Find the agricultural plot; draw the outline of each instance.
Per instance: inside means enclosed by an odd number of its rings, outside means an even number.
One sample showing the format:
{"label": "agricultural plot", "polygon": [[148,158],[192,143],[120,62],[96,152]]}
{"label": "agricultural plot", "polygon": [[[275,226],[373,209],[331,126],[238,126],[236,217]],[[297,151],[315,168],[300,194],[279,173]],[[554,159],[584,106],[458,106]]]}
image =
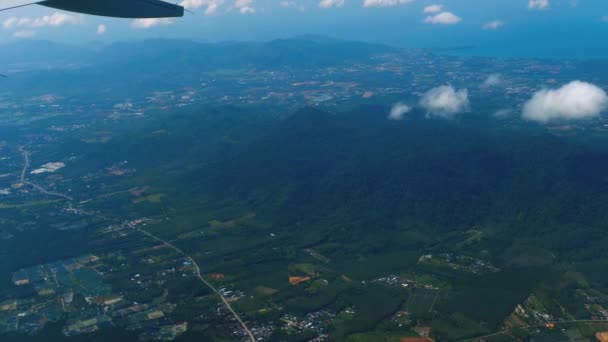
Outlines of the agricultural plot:
{"label": "agricultural plot", "polygon": [[436,289],[431,289],[419,288],[415,289],[412,295],[408,300],[406,306],[407,311],[413,314],[421,314],[431,312],[439,298],[440,291]]}

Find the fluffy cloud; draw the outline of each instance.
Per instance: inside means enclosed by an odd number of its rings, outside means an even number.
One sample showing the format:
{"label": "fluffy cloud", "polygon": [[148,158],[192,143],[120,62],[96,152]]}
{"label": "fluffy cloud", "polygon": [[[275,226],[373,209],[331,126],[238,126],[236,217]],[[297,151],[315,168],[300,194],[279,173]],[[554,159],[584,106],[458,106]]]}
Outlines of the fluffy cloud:
{"label": "fluffy cloud", "polygon": [[397,102],[399,103],[394,104],[391,109],[389,114],[388,117],[389,120],[399,120],[403,119],[404,115],[410,112],[412,108],[409,106],[401,102]]}
{"label": "fluffy cloud", "polygon": [[20,18],[15,17],[11,17],[4,20],[2,25],[4,29],[9,29],[17,25],[20,19]]}
{"label": "fluffy cloud", "polygon": [[54,13],[49,16],[45,16],[35,19],[32,23],[32,27],[37,27],[52,26],[56,27],[65,25],[69,24],[70,25],[77,25],[81,23],[81,19],[75,16],[62,13]]}
{"label": "fluffy cloud", "polygon": [[240,13],[245,14],[251,13],[255,13],[256,9],[252,7],[253,1],[254,0],[238,0],[235,2],[235,6],[239,11]]}
{"label": "fluffy cloud", "polygon": [[493,20],[495,21],[491,21],[483,25],[483,29],[486,30],[495,30],[500,28],[504,26],[504,22],[500,20]]}
{"label": "fluffy cloud", "polygon": [[549,0],[529,0],[528,7],[530,9],[536,9],[543,10],[549,7]]}
{"label": "fluffy cloud", "polygon": [[513,113],[513,110],[509,108],[505,108],[503,109],[498,110],[492,115],[496,118],[503,118],[509,116]]}
{"label": "fluffy cloud", "polygon": [[100,24],[102,25],[98,25],[97,29],[97,33],[98,35],[102,35],[106,33],[107,29],[106,25]]}
{"label": "fluffy cloud", "polygon": [[543,123],[556,120],[570,120],[585,119],[595,117],[608,108],[608,96],[604,90],[590,83],[578,81],[573,81],[557,89],[544,89],[535,93],[531,99],[524,104],[523,111],[523,118],[529,120]]}
{"label": "fluffy cloud", "polygon": [[365,0],[364,3],[363,7],[389,7],[413,2],[415,0]]}
{"label": "fluffy cloud", "polygon": [[293,0],[283,0],[281,1],[280,2],[280,6],[286,8],[294,8],[299,10],[300,11],[305,11],[305,7],[303,4],[299,4],[299,3]]}
{"label": "fluffy cloud", "polygon": [[81,23],[81,19],[75,16],[62,13],[53,13],[53,14],[40,17],[36,18],[22,17],[21,18],[15,17],[11,17],[4,20],[2,25],[4,29],[9,29],[22,27],[35,28],[47,27],[48,26],[53,27],[57,27],[67,25],[77,25]]}
{"label": "fluffy cloud", "polygon": [[426,109],[428,116],[434,116],[449,119],[453,118],[457,114],[464,111],[468,111],[469,107],[468,90],[466,89],[457,90],[451,86],[439,86],[441,87],[434,88],[425,93],[421,99],[420,103],[422,107]]}
{"label": "fluffy cloud", "polygon": [[486,88],[493,87],[497,86],[501,84],[503,80],[502,79],[502,75],[498,74],[491,74],[486,78],[482,84],[482,87]]}
{"label": "fluffy cloud", "polygon": [[321,0],[319,3],[319,7],[324,8],[338,7],[342,7],[344,4],[345,0]]}
{"label": "fluffy cloud", "polygon": [[463,20],[458,16],[450,12],[445,11],[447,12],[442,12],[432,16],[428,16],[425,20],[425,22],[435,24],[456,24]]}
{"label": "fluffy cloud", "polygon": [[13,33],[13,37],[22,39],[34,37],[36,33],[33,31],[17,31]]}
{"label": "fluffy cloud", "polygon": [[180,5],[188,9],[197,9],[201,7],[206,6],[205,14],[208,15],[216,14],[219,8],[224,2],[224,0],[184,0]]}
{"label": "fluffy cloud", "polygon": [[423,13],[436,13],[442,11],[443,7],[444,6],[439,4],[435,4],[424,7]]}
{"label": "fluffy cloud", "polygon": [[168,25],[172,24],[173,22],[171,19],[167,18],[147,18],[143,19],[134,19],[131,26],[134,28],[141,29],[146,29],[157,26]]}

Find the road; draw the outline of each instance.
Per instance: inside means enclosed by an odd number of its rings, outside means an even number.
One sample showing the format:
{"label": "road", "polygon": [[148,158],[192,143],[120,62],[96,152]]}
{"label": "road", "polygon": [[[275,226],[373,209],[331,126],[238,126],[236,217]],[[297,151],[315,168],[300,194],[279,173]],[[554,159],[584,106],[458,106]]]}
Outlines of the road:
{"label": "road", "polygon": [[71,202],[73,199],[72,197],[59,193],[48,191],[40,186],[32,182],[26,180],[24,183],[29,185],[33,187],[44,194],[63,198]]}
{"label": "road", "polygon": [[195,268],[198,279],[203,283],[210,289],[219,297],[226,308],[231,312],[232,316],[236,319],[248,336],[251,341],[255,342],[256,340],[254,336],[241,318],[232,307],[230,304],[220,292],[202,276],[199,265],[192,257],[187,254],[182,250],[174,245],[152,234],[147,231],[140,228],[135,228],[136,230],[149,237],[155,240],[176,251],[191,261],[191,262]]}
{"label": "road", "polygon": [[37,184],[27,180],[26,175],[28,169],[30,165],[29,152],[20,145],[19,150],[22,154],[24,159],[24,166],[21,172],[20,179],[20,183],[29,185],[33,187],[44,194],[52,196],[60,197],[69,201],[70,201],[70,207],[73,200],[72,197],[56,192],[48,191],[42,187]]}
{"label": "road", "polygon": [[19,146],[19,150],[22,154],[24,159],[24,166],[21,172],[20,181],[22,183],[26,182],[25,177],[26,173],[28,168],[29,168],[30,164],[29,156],[29,152],[25,150],[22,146]]}
{"label": "road", "polygon": [[[223,304],[230,312],[235,319],[236,319],[252,342],[257,340],[241,318],[226,299],[214,286],[204,279],[201,273],[198,263],[190,256],[174,245],[142,229],[136,228],[136,230],[176,251],[191,261],[196,271],[197,278],[215,294],[220,298]],[[37,184],[30,181],[26,178],[27,171],[30,166],[29,152],[20,145],[19,150],[23,154],[24,166],[21,172],[20,183],[30,185],[42,193],[53,196],[60,197],[69,201],[69,210],[74,210],[72,207],[73,198],[69,196],[60,193],[49,191],[45,189]]]}
{"label": "road", "polygon": [[[514,329],[503,329],[503,330],[486,335],[470,338],[459,340],[456,342],[475,341],[484,341],[488,338],[504,334],[508,334]],[[604,320],[568,320],[564,321],[556,321],[551,323],[559,324],[586,323],[599,323],[608,324],[608,321]],[[520,326],[515,329],[522,329],[526,330],[534,328],[539,329],[545,327],[538,325],[527,325],[523,326]]]}

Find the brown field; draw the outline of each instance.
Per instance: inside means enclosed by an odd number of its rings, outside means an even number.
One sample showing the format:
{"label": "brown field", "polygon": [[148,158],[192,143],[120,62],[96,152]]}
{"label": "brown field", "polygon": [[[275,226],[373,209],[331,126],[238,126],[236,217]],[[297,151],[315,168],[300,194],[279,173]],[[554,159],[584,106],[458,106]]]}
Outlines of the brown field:
{"label": "brown field", "polygon": [[289,279],[289,283],[294,286],[295,286],[301,283],[306,282],[311,280],[311,277],[305,276],[307,277],[290,276]]}
{"label": "brown field", "polygon": [[156,312],[152,312],[147,315],[148,319],[152,320],[157,319],[164,317],[164,313],[161,311],[154,311]]}
{"label": "brown field", "polygon": [[434,342],[434,340],[430,338],[422,337],[405,337],[400,339],[400,342]]}
{"label": "brown field", "polygon": [[601,342],[608,342],[608,332],[599,332],[595,334],[595,337]]}
{"label": "brown field", "polygon": [[16,309],[17,305],[17,302],[15,301],[11,301],[13,302],[10,302],[0,305],[0,311],[7,311]]}
{"label": "brown field", "polygon": [[116,176],[121,176],[125,174],[126,172],[122,170],[112,170],[108,172],[110,176],[111,175]]}

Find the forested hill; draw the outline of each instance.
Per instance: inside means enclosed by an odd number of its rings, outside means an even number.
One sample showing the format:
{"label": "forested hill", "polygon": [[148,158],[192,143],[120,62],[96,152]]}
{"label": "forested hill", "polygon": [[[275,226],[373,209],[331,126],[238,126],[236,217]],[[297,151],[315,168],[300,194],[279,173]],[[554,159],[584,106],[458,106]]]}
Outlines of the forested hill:
{"label": "forested hill", "polygon": [[608,184],[603,171],[608,163],[608,153],[598,147],[594,148],[532,128],[505,129],[495,122],[474,121],[462,123],[414,118],[401,122],[387,121],[379,109],[365,108],[351,113],[334,115],[312,109],[303,110],[288,119],[251,146],[243,146],[240,155],[218,164],[205,189],[214,189],[216,198],[239,200],[248,199],[251,206],[281,219],[286,224],[290,222],[340,222],[349,229],[365,231],[372,235],[375,231],[393,228],[405,222],[429,224],[441,232],[465,230],[475,226],[491,225],[503,248],[513,244],[515,237],[534,240],[538,245],[555,251],[570,251],[596,247],[595,252],[602,253],[604,224],[608,218]]}

